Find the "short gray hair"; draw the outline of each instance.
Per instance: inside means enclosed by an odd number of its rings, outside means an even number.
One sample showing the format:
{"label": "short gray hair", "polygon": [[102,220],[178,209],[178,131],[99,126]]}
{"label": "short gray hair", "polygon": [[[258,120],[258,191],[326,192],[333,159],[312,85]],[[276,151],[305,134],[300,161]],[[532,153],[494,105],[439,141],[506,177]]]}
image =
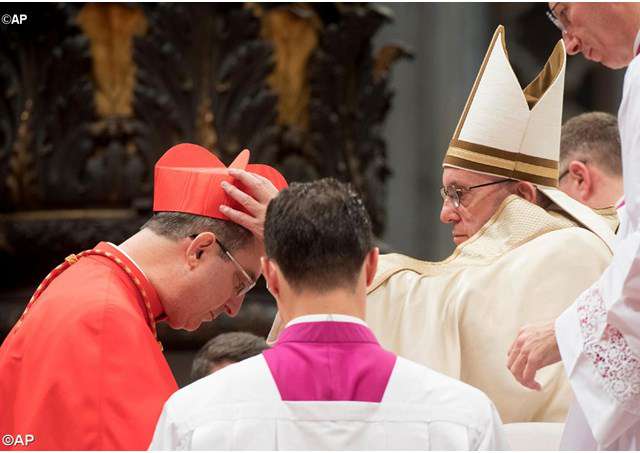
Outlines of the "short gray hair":
{"label": "short gray hair", "polygon": [[589,112],[573,117],[562,126],[560,150],[560,170],[565,171],[571,160],[584,160],[592,163],[610,175],[615,176],[621,176],[622,172],[620,136],[616,117],[608,113],[600,112]]}
{"label": "short gray hair", "polygon": [[250,242],[253,236],[251,232],[243,227],[233,222],[202,216],[177,212],[158,212],[153,215],[142,227],[141,229],[147,228],[157,234],[173,240],[179,240],[194,234],[199,234],[203,232],[211,232],[215,234],[219,240],[227,249],[231,251],[243,248]]}

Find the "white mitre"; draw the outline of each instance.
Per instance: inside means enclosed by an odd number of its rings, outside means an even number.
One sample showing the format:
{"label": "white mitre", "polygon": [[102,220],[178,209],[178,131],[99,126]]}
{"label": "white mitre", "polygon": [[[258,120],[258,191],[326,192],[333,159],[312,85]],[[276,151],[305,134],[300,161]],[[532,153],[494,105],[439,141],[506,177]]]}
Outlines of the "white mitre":
{"label": "white mitre", "polygon": [[563,40],[558,42],[542,70],[532,82],[523,90],[510,64],[507,53],[503,26],[499,26],[495,32],[444,159],[443,166],[459,168],[466,170],[530,182],[578,222],[595,233],[611,248],[614,234],[605,221],[588,207],[576,201],[557,189],[566,55]]}

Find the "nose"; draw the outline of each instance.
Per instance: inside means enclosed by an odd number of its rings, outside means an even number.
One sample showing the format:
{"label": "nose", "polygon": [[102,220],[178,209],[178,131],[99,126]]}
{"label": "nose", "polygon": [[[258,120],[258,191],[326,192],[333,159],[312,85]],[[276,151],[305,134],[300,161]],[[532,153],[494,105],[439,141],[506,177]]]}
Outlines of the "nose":
{"label": "nose", "polygon": [[566,50],[569,55],[574,55],[578,53],[582,50],[580,40],[576,36],[569,32],[565,32],[563,38],[565,45]]}
{"label": "nose", "polygon": [[456,223],[460,220],[459,215],[454,207],[452,202],[447,198],[443,203],[441,210],[440,217],[441,222],[445,224]]}
{"label": "nose", "polygon": [[235,317],[238,313],[242,305],[245,295],[237,297],[231,298],[227,304],[228,309],[227,313],[229,317]]}

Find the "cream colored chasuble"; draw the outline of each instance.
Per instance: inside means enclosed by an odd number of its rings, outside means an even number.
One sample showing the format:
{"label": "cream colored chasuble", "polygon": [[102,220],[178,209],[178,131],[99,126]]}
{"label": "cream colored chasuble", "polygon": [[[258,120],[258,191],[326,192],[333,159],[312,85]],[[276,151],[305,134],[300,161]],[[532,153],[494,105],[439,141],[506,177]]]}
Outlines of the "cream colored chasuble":
{"label": "cream colored chasuble", "polygon": [[381,256],[378,273],[368,295],[366,320],[383,346],[402,356],[472,385],[485,392],[497,407],[503,422],[530,421],[564,421],[571,399],[571,393],[560,363],[542,370],[537,374],[543,390],[538,392],[527,389],[516,382],[506,366],[507,351],[523,324],[553,320],[586,288],[597,279],[610,260],[610,251],[598,237],[560,214],[547,211],[512,195],[505,200],[492,219],[473,237],[458,247],[449,259],[437,263],[425,262],[396,254]]}

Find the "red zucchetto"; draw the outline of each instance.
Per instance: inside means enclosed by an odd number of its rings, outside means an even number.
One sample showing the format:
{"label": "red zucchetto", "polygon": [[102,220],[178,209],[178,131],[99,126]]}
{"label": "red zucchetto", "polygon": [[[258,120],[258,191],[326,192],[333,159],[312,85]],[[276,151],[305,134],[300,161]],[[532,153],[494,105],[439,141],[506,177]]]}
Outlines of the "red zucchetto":
{"label": "red zucchetto", "polygon": [[243,150],[227,168],[213,153],[201,146],[187,143],[183,143],[174,146],[165,153],[157,162],[155,166],[154,185],[154,212],[180,212],[226,220],[230,219],[219,211],[220,205],[226,205],[241,211],[245,211],[236,201],[229,197],[221,187],[221,182],[226,181],[243,190],[242,184],[229,174],[228,169],[233,168],[242,169],[266,177],[279,191],[287,187],[287,183],[283,176],[275,169],[267,165],[248,163],[250,155],[249,150]]}

